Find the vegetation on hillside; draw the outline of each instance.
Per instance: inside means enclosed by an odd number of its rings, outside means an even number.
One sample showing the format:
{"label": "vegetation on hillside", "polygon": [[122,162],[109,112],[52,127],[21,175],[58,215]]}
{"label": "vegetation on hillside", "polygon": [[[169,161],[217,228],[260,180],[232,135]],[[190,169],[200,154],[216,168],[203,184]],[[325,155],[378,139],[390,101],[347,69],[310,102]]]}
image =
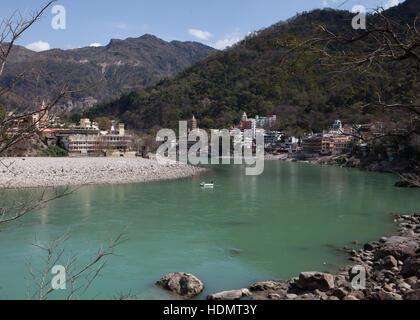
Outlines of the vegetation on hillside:
{"label": "vegetation on hillside", "polygon": [[196,42],[181,42],[177,41],[167,42],[151,35],[144,35],[138,38],[129,38],[125,40],[112,39],[107,46],[99,47],[91,47],[69,50],[55,49],[37,53],[19,46],[14,47],[3,76],[0,80],[0,86],[7,86],[12,84],[17,74],[26,74],[14,86],[13,91],[8,92],[0,97],[0,101],[10,109],[19,109],[27,108],[32,109],[65,86],[72,91],[57,105],[65,110],[82,109],[88,107],[96,101],[114,99],[123,93],[141,89],[156,84],[159,80],[175,76],[179,72],[199,60],[216,51],[212,48]]}
{"label": "vegetation on hillside", "polygon": [[[323,32],[318,26],[325,26],[330,30],[339,34],[351,32],[352,13],[328,9],[302,13],[286,22],[281,22],[251,35],[228,50],[216,53],[196,63],[174,79],[161,81],[156,85],[143,90],[122,95],[119,99],[97,105],[83,115],[92,118],[104,115],[119,118],[134,129],[147,130],[160,127],[177,127],[178,120],[190,118],[194,114],[204,128],[224,127],[239,122],[241,112],[245,111],[251,116],[275,113],[279,118],[279,129],[297,129],[303,131],[319,131],[338,118],[347,123],[361,123],[371,121],[381,116],[374,109],[362,107],[376,99],[379,91],[384,99],[392,99],[402,103],[414,98],[419,91],[418,71],[392,62],[376,67],[364,73],[357,69],[337,70],[333,59],[327,63],[321,52],[312,51],[304,52],[290,52],[290,48],[308,39],[319,36]],[[408,0],[398,7],[390,9],[387,13],[412,21],[419,11],[419,2]],[[374,39],[367,38],[357,44],[336,46],[337,52],[349,52],[362,54],[375,45]],[[367,18],[370,23],[376,23],[378,15],[372,15]]]}

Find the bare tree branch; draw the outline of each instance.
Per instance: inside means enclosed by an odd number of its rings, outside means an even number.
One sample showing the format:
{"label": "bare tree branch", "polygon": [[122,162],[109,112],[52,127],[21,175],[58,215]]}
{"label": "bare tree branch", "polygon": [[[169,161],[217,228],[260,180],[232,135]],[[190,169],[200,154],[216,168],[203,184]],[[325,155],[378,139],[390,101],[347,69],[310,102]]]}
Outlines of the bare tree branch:
{"label": "bare tree branch", "polygon": [[43,271],[35,270],[31,262],[28,260],[26,264],[31,281],[35,286],[34,292],[31,296],[41,300],[46,300],[55,290],[52,285],[51,280],[51,272],[53,267],[59,264],[65,267],[66,273],[66,279],[61,285],[65,285],[70,287],[66,293],[68,300],[79,299],[84,295],[106,265],[106,258],[115,254],[115,249],[125,241],[125,232],[121,232],[116,238],[111,238],[107,246],[101,246],[98,250],[95,256],[81,266],[77,266],[81,258],[70,253],[64,264],[63,257],[65,251],[64,244],[69,238],[69,233],[51,241],[46,245],[42,245],[36,242],[32,245],[46,252],[46,257],[43,259],[44,263]]}

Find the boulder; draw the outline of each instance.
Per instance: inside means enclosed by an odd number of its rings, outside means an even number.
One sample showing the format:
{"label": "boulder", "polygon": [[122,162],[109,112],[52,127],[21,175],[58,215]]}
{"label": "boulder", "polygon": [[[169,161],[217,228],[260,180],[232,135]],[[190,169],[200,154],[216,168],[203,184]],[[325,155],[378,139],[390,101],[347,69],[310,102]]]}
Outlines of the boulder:
{"label": "boulder", "polygon": [[375,247],[374,246],[372,243],[366,243],[365,245],[364,243],[363,249],[366,251],[370,251],[374,250]]}
{"label": "boulder", "polygon": [[375,259],[380,259],[388,256],[392,256],[399,260],[404,260],[410,256],[414,256],[419,248],[419,243],[411,238],[399,236],[392,236],[394,237],[387,238],[383,241],[383,245],[375,252]]}
{"label": "boulder", "polygon": [[242,289],[229,291],[225,291],[213,294],[207,296],[207,300],[239,300],[242,298],[251,296],[252,294],[248,289],[244,288]]}
{"label": "boulder", "polygon": [[317,272],[301,272],[299,278],[299,279],[296,283],[297,287],[303,290],[309,290],[311,291],[317,289],[321,291],[325,292],[334,288],[334,279],[333,275],[325,273]]}
{"label": "boulder", "polygon": [[392,292],[388,292],[379,288],[378,289],[377,291],[371,292],[367,295],[367,298],[371,300],[402,300],[402,296],[396,293]]}
{"label": "boulder", "polygon": [[272,300],[281,300],[281,296],[278,294],[274,293],[270,293],[269,295],[268,293],[268,298]]}
{"label": "boulder", "polygon": [[404,261],[403,266],[401,272],[402,275],[407,278],[408,277],[415,276],[418,271],[419,269],[420,271],[420,257],[409,257]]}
{"label": "boulder", "polygon": [[339,288],[335,289],[332,293],[332,295],[340,299],[342,299],[348,295],[348,291],[343,288]]}
{"label": "boulder", "polygon": [[414,289],[418,286],[419,290],[420,288],[420,282],[416,276],[411,276],[413,277],[406,278],[405,281],[407,283]]}
{"label": "boulder", "polygon": [[288,288],[288,284],[284,282],[276,281],[260,281],[262,282],[257,282],[249,286],[249,290],[254,291],[266,291],[270,290],[272,291],[287,290]]}
{"label": "boulder", "polygon": [[420,300],[420,289],[415,289],[417,290],[412,290],[408,292],[404,295],[404,300]]}
{"label": "boulder", "polygon": [[382,262],[382,267],[388,270],[390,270],[395,267],[398,267],[398,262],[392,255],[384,258]]}
{"label": "boulder", "polygon": [[156,285],[162,288],[170,291],[174,293],[183,298],[188,299],[193,297],[197,295],[203,291],[205,286],[198,278],[191,274],[180,272],[176,272],[164,276],[160,280],[156,282]]}

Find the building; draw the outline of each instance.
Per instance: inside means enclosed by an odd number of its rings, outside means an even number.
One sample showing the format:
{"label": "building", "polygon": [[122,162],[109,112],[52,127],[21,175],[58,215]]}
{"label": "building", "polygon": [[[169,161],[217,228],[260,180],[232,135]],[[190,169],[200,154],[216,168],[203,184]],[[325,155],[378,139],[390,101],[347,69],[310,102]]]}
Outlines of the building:
{"label": "building", "polygon": [[69,151],[69,155],[77,156],[78,155],[86,155],[125,156],[133,148],[133,137],[125,133],[125,127],[123,123],[118,123],[118,130],[113,126],[110,131],[100,132],[98,128],[91,123],[89,119],[81,119],[78,127],[71,129],[57,130],[57,136],[59,140],[59,144],[64,148]]}
{"label": "building", "polygon": [[257,128],[256,124],[256,120],[252,118],[248,118],[245,112],[244,112],[241,118],[241,120],[239,124],[239,129],[242,131],[247,130],[251,130],[252,134],[252,139],[255,139],[256,133],[256,128]]}
{"label": "building", "polygon": [[193,116],[191,122],[191,130],[193,131],[198,129],[198,123],[194,115]]}
{"label": "building", "polygon": [[95,134],[73,134],[68,137],[68,150],[71,155],[77,155],[75,154],[86,155],[91,155],[100,153],[100,137],[99,133]]}
{"label": "building", "polygon": [[265,117],[261,117],[257,115],[255,118],[256,123],[256,127],[262,128],[271,127],[276,121],[277,120],[276,115],[270,115]]}
{"label": "building", "polygon": [[277,131],[267,131],[264,136],[264,142],[266,146],[272,146],[280,144],[281,139],[283,134],[281,132]]}
{"label": "building", "polygon": [[348,136],[343,135],[341,136],[336,136],[332,138],[334,145],[334,149],[333,153],[337,154],[341,154],[346,152],[349,151],[351,144],[352,139]]}
{"label": "building", "polygon": [[316,135],[314,136],[308,137],[302,140],[302,150],[306,157],[315,157],[321,155],[330,154],[335,151],[335,147],[334,138],[328,137],[321,135]]}
{"label": "building", "polygon": [[82,118],[81,120],[80,118],[79,127],[81,128],[88,129],[92,128],[92,124],[90,120],[91,119],[86,118]]}
{"label": "building", "polygon": [[302,150],[308,157],[313,156],[318,156],[322,151],[322,143],[323,137],[320,135],[316,136],[312,136],[302,139]]}
{"label": "building", "polygon": [[38,112],[37,112],[32,115],[32,120],[35,125],[35,126],[38,130],[40,128],[44,128],[48,127],[49,123],[49,112],[47,107],[45,103],[45,101],[43,101],[41,107]]}
{"label": "building", "polygon": [[302,151],[306,157],[315,157],[320,155],[337,154],[341,154],[346,152],[349,150],[351,142],[351,138],[344,135],[338,136],[331,136],[318,135],[314,136],[308,137],[302,140]]}

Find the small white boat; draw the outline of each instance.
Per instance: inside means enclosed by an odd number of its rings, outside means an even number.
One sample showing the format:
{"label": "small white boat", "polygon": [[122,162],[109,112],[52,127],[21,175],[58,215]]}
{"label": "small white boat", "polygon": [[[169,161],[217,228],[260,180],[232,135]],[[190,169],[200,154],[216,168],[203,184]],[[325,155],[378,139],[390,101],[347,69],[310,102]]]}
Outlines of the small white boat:
{"label": "small white boat", "polygon": [[200,185],[200,187],[205,188],[214,188],[214,183],[208,183],[202,182]]}

